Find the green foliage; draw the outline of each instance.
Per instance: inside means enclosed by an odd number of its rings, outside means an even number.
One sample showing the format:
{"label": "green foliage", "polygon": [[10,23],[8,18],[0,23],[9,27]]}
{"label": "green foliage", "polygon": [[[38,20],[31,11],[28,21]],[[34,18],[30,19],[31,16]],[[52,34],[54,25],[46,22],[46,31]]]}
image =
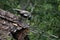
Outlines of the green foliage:
{"label": "green foliage", "polygon": [[[32,14],[32,20],[30,20],[31,26],[30,24],[31,28],[30,26],[30,31],[29,36],[30,34],[30,40],[60,40],[60,0],[32,0],[33,6],[36,2],[37,5],[36,5],[34,10]],[[0,8],[6,10],[10,11],[13,12],[12,10],[14,9],[12,8],[21,8],[24,3],[26,3],[27,0],[0,0]],[[31,7],[30,6],[26,9],[29,11],[30,11]]]}

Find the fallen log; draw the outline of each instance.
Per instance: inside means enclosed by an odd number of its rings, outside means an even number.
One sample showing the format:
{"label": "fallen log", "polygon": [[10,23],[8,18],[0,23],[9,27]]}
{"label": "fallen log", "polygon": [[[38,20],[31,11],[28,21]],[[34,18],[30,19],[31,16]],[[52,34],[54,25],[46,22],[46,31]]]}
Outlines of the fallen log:
{"label": "fallen log", "polygon": [[[25,40],[25,37],[27,35],[28,32],[28,28],[29,26],[28,23],[27,24],[23,22],[19,21],[22,20],[20,16],[17,16],[7,11],[4,11],[4,10],[0,9],[0,34],[1,35],[0,38],[1,40],[8,40],[6,39],[7,35],[10,35],[10,37],[12,37],[15,38],[16,40]],[[2,37],[3,35],[4,37]],[[10,34],[12,34],[10,35]],[[13,35],[11,36],[11,35]],[[4,34],[5,33],[5,34]],[[2,34],[2,35],[1,34]]]}

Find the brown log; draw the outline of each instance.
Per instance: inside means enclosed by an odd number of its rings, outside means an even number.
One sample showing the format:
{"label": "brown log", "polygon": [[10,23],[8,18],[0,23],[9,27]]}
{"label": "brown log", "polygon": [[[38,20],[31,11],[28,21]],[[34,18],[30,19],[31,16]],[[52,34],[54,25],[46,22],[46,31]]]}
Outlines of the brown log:
{"label": "brown log", "polygon": [[[5,40],[4,37],[6,38],[7,36],[6,35],[8,35],[10,32],[11,34],[15,34],[11,36],[17,35],[15,36],[17,40],[24,40],[25,36],[27,35],[28,32],[28,27],[30,26],[27,24],[26,23],[20,21],[21,19],[20,19],[21,17],[20,16],[17,16],[7,11],[4,11],[4,10],[0,9],[0,34],[2,34],[0,37],[1,40]],[[2,35],[4,36],[4,37],[2,37]],[[3,39],[1,39],[1,38],[3,38]],[[16,34],[16,33],[18,33]]]}
{"label": "brown log", "polygon": [[9,12],[5,11],[1,9],[0,10],[0,18],[1,18],[8,21],[16,24],[24,28],[29,27],[29,25],[25,23],[23,23],[19,20],[22,20],[20,16],[17,16]]}
{"label": "brown log", "polygon": [[14,22],[19,20],[20,17],[15,15],[14,14],[7,11],[5,11],[1,9],[0,10],[0,18],[3,18],[9,21],[10,21]]}

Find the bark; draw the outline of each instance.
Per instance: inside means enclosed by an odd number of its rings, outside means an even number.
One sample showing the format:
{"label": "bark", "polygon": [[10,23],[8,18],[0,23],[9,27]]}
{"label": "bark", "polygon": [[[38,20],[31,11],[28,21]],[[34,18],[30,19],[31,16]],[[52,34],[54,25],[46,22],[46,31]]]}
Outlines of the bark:
{"label": "bark", "polygon": [[[7,40],[7,37],[11,37],[12,40],[12,37],[16,39],[17,40],[24,40],[24,39],[28,32],[28,25],[23,23],[24,22],[19,21],[22,20],[20,16],[17,16],[7,11],[5,11],[1,9],[0,10],[0,40]],[[15,38],[14,36],[15,34]]]}

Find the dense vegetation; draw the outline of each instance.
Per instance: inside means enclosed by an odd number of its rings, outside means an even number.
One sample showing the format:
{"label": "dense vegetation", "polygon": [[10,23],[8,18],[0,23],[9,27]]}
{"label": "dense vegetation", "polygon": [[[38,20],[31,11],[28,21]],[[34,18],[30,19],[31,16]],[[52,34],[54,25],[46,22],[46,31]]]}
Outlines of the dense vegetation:
{"label": "dense vegetation", "polygon": [[[60,0],[32,0],[32,3],[33,5],[36,4],[34,7],[34,9],[32,13],[32,19],[30,21],[30,25],[31,23],[30,27],[30,31],[29,34],[30,40],[60,40]],[[11,12],[15,12],[13,10],[14,8],[21,9],[22,5],[25,3],[26,3],[27,0],[0,0],[0,8],[6,10],[10,11]],[[26,10],[30,11],[31,10],[31,6],[28,6]]]}

